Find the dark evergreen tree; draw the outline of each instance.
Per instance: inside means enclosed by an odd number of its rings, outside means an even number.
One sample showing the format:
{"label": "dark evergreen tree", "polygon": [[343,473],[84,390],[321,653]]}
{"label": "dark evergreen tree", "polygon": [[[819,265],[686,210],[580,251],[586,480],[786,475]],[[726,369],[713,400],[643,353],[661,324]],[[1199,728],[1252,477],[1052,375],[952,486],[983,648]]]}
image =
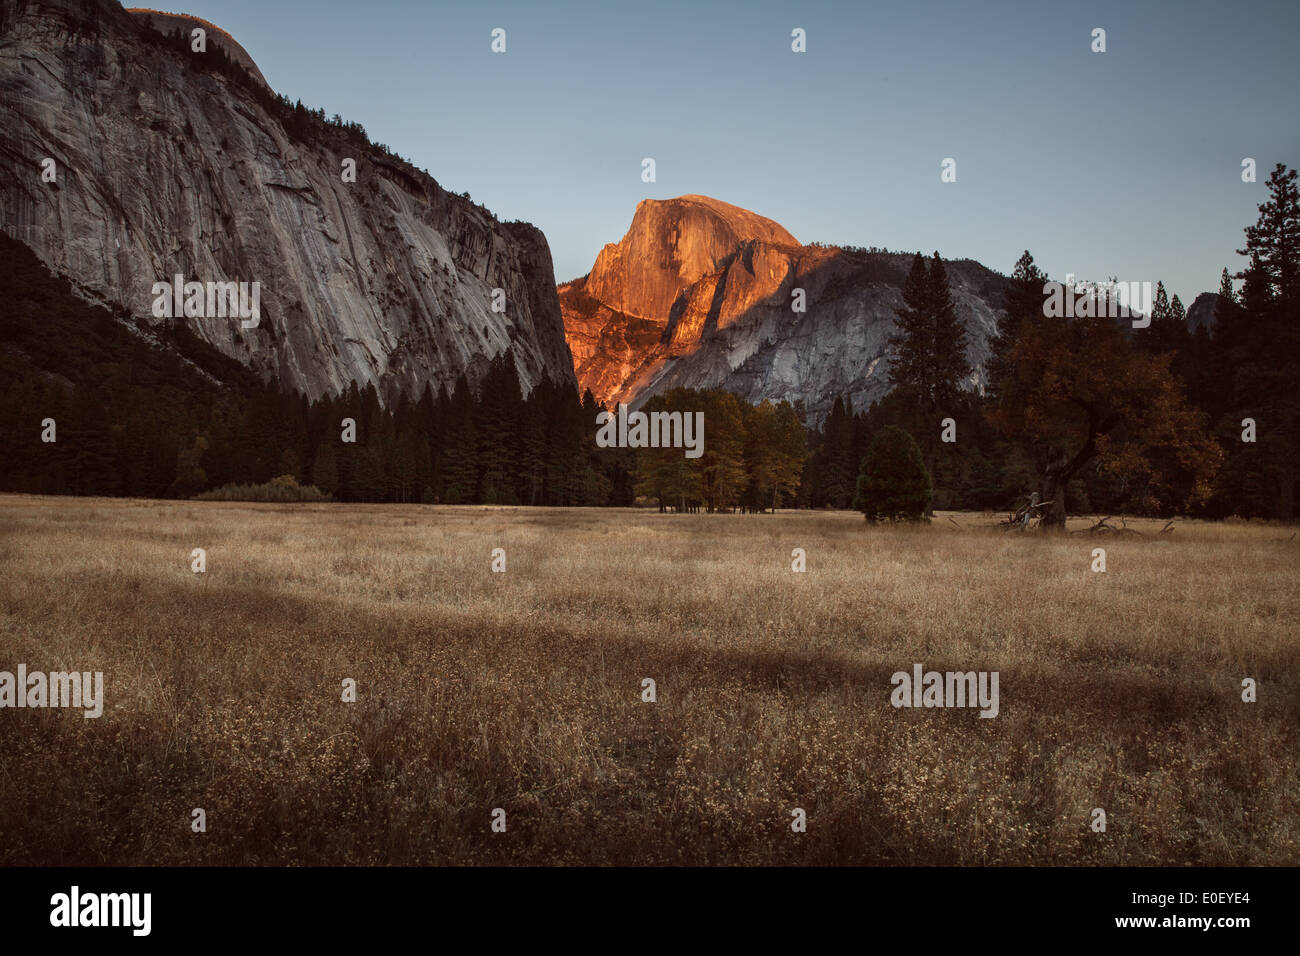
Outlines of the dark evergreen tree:
{"label": "dark evergreen tree", "polygon": [[931,346],[929,275],[924,257],[917,251],[903,288],[903,308],[896,311],[896,331],[890,338],[890,379],[896,389],[914,392],[917,403],[926,400],[930,381],[928,369],[928,353]]}
{"label": "dark evergreen tree", "polygon": [[1158,282],[1153,303],[1150,326],[1144,329],[1135,330],[1137,344],[1146,351],[1157,354],[1170,354],[1176,356],[1186,351],[1190,344],[1190,333],[1186,324],[1186,312],[1177,296],[1170,302],[1162,282]]}
{"label": "dark evergreen tree", "polygon": [[895,426],[886,426],[874,438],[862,465],[853,506],[871,522],[882,520],[921,520],[929,510],[932,488],[919,448],[908,432]]}
{"label": "dark evergreen tree", "polygon": [[918,252],[904,287],[904,308],[898,311],[898,331],[889,341],[894,351],[890,372],[891,380],[915,408],[915,414],[908,417],[909,431],[922,437],[920,442],[928,475],[935,475],[941,442],[940,430],[943,418],[954,418],[959,410],[962,385],[969,377],[971,369],[967,360],[965,331],[957,317],[943,261],[936,250],[927,267]]}
{"label": "dark evergreen tree", "polygon": [[957,316],[943,261],[936,250],[930,262],[927,299],[929,306],[931,345],[928,363],[929,369],[929,401],[935,412],[955,410],[963,389],[962,385],[969,380],[971,369],[966,356],[967,339],[964,327]]}
{"label": "dark evergreen tree", "polygon": [[850,411],[844,400],[837,396],[833,402],[831,411],[826,421],[823,448],[824,474],[824,491],[826,504],[835,508],[848,508],[852,500],[856,469],[853,448],[854,428]]}
{"label": "dark evergreen tree", "polygon": [[[1246,267],[1236,275],[1243,283],[1236,303],[1220,300],[1221,317],[1216,313],[1215,342],[1228,379],[1220,385],[1231,397],[1218,423],[1218,434],[1228,459],[1219,484],[1217,502],[1220,512],[1291,520],[1295,517],[1297,486],[1300,473],[1300,395],[1295,386],[1300,379],[1300,199],[1296,172],[1279,163],[1268,180],[1269,199],[1259,206],[1258,222],[1245,228],[1246,244],[1238,253],[1249,258]],[[1248,422],[1253,423],[1255,441],[1247,441]]]}
{"label": "dark evergreen tree", "polygon": [[1047,276],[1038,269],[1030,252],[1026,250],[1018,260],[1013,271],[1004,302],[1005,312],[999,318],[996,331],[990,343],[991,354],[986,366],[986,395],[995,401],[999,395],[1001,384],[1007,376],[1010,353],[1022,323],[1042,316],[1044,297],[1043,287],[1047,282]]}
{"label": "dark evergreen tree", "polygon": [[457,380],[451,394],[446,413],[445,441],[442,445],[439,471],[442,484],[440,497],[443,502],[451,504],[473,503],[478,500],[479,470],[476,460],[477,442],[477,427],[474,396],[466,376],[462,374]]}

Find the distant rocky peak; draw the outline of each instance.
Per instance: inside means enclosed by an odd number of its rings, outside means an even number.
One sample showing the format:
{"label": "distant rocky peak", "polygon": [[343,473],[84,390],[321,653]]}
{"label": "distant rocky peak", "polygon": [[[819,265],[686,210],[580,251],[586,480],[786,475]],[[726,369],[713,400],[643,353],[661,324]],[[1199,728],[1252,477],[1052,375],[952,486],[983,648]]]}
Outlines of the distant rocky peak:
{"label": "distant rocky peak", "polygon": [[789,249],[801,249],[799,241],[778,223],[743,208],[706,196],[692,194],[665,200],[644,199],[637,206],[631,226],[620,242],[605,246],[597,258],[587,282],[587,292],[609,306],[628,315],[665,320],[678,296],[701,277],[722,271],[744,241],[757,241]]}
{"label": "distant rocky peak", "polygon": [[[672,199],[640,201],[624,238],[602,248],[589,275],[558,288],[566,335],[579,384],[602,402],[627,402],[636,408],[651,396],[676,387],[728,389],[748,401],[785,400],[802,403],[810,422],[822,421],[837,397],[848,396],[861,408],[889,392],[889,343],[911,257],[893,253],[801,243],[781,225],[756,213],[710,197],[691,194]],[[1003,306],[1006,279],[972,261],[954,261],[946,266],[956,308],[967,330],[967,356],[973,368],[971,387],[980,387],[990,339]]]}
{"label": "distant rocky peak", "polygon": [[1187,309],[1186,322],[1189,330],[1194,332],[1200,328],[1212,331],[1215,324],[1215,316],[1220,296],[1216,293],[1205,292],[1196,296],[1191,306]]}

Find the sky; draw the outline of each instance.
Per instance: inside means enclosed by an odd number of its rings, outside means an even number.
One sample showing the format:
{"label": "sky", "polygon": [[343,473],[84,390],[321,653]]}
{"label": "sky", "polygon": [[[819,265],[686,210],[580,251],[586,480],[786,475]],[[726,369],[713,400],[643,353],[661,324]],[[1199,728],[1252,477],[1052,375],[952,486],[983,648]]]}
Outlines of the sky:
{"label": "sky", "polygon": [[[1244,226],[1255,221],[1273,165],[1300,166],[1300,2],[902,2],[564,2],[393,0],[172,0],[171,10],[203,17],[226,29],[247,49],[275,91],[354,122],[451,190],[468,193],[500,218],[529,220],[544,231],[560,282],[587,273],[602,245],[620,240],[640,199],[703,193],[773,218],[803,242],[871,246],[972,259],[1007,274],[1025,248],[1052,278],[1163,282],[1185,302],[1218,287],[1221,268],[1239,269]],[[1242,159],[1256,160],[1257,182],[1242,183]],[[506,53],[491,52],[493,29],[505,29]],[[806,30],[806,53],[791,51],[793,29]],[[642,182],[642,159],[655,159],[656,182]],[[956,182],[941,182],[941,163],[955,159]],[[1105,29],[1106,52],[1092,53],[1094,28]]]}

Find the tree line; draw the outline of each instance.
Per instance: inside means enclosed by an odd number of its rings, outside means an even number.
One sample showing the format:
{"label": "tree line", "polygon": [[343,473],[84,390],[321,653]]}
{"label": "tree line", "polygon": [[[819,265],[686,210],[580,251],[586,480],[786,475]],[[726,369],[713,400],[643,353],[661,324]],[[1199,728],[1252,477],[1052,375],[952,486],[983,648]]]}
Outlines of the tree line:
{"label": "tree line", "polygon": [[[802,505],[847,508],[855,503],[870,443],[886,427],[898,428],[916,440],[928,485],[926,510],[1011,508],[1036,491],[1045,505],[1044,524],[1062,526],[1068,510],[1168,516],[1295,518],[1300,418],[1300,217],[1296,172],[1279,163],[1268,180],[1269,197],[1245,233],[1246,267],[1234,275],[1223,269],[1213,322],[1189,329],[1184,306],[1157,283],[1147,328],[1134,328],[1130,318],[1115,319],[1103,287],[1057,289],[1074,300],[1063,313],[1044,308],[1047,279],[1026,250],[1009,280],[1004,315],[993,338],[983,394],[970,389],[964,330],[954,317],[943,261],[917,254],[906,282],[892,349],[892,393],[865,411],[837,398],[825,425],[811,436],[812,453],[798,494]],[[896,455],[908,457],[903,444],[895,443]]]}
{"label": "tree line", "polygon": [[680,448],[637,448],[633,467],[634,491],[663,510],[716,512],[738,510],[758,512],[783,506],[796,496],[807,455],[807,437],[800,412],[788,402],[748,404],[725,390],[675,388],[650,398],[640,410],[647,413],[663,412],[702,413],[705,427],[702,455],[689,459]]}
{"label": "tree line", "polygon": [[1026,251],[1010,278],[982,394],[972,388],[964,328],[956,316],[943,260],[916,255],[905,283],[892,350],[892,392],[865,410],[837,398],[821,427],[806,428],[800,403],[747,403],[723,390],[675,389],[649,399],[642,411],[705,412],[704,454],[695,459],[671,448],[597,448],[594,438],[600,405],[568,384],[545,380],[525,396],[508,352],[486,361],[485,374],[384,404],[372,385],[315,400],[281,390],[196,338],[181,321],[153,326],[84,302],[19,242],[0,235],[0,283],[10,292],[0,318],[0,440],[12,453],[0,459],[0,491],[181,498],[230,485],[259,485],[284,475],[345,501],[553,505],[656,505],[664,510],[755,510],[861,506],[865,460],[874,440],[893,428],[881,447],[911,463],[885,469],[895,475],[916,473],[900,431],[914,440],[926,488],[926,510],[1013,508],[1034,490],[1049,506],[1045,522],[1061,524],[1067,511],[1294,519],[1300,418],[1300,325],[1297,321],[1300,227],[1296,174],[1279,165],[1268,181],[1269,194],[1240,251],[1248,265],[1234,276],[1224,269],[1213,323],[1189,329],[1181,302],[1157,286],[1148,329],[1109,317],[1095,290],[1066,290],[1076,300],[1073,317],[1046,313],[1043,274]]}

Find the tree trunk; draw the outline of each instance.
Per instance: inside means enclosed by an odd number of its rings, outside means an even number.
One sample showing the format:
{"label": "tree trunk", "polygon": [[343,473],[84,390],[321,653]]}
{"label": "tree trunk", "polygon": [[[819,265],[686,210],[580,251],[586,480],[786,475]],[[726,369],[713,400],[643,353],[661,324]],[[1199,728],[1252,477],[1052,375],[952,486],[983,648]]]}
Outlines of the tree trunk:
{"label": "tree trunk", "polygon": [[933,517],[934,511],[933,505],[937,484],[935,477],[936,455],[936,451],[932,448],[927,454],[926,466],[931,483],[931,496],[926,508],[925,513],[925,517]]}
{"label": "tree trunk", "polygon": [[1049,502],[1045,509],[1040,523],[1040,527],[1064,530],[1066,522],[1066,491],[1069,482],[1080,469],[1096,456],[1095,435],[1090,436],[1084,447],[1072,457],[1068,457],[1064,454],[1048,463],[1044,470],[1042,501]]}
{"label": "tree trunk", "polygon": [[1296,484],[1295,469],[1292,463],[1284,461],[1281,471],[1282,478],[1278,517],[1282,520],[1289,522],[1295,518],[1295,488]]}
{"label": "tree trunk", "polygon": [[1099,434],[1108,433],[1114,424],[1115,416],[1111,415],[1103,419],[1092,405],[1076,398],[1075,402],[1087,413],[1089,427],[1087,440],[1077,453],[1071,457],[1064,451],[1045,465],[1043,483],[1043,501],[1049,502],[1040,522],[1041,527],[1064,531],[1066,521],[1065,497],[1068,483],[1097,453],[1096,441]]}
{"label": "tree trunk", "polygon": [[1049,466],[1044,475],[1042,493],[1042,500],[1050,503],[1045,508],[1040,521],[1040,527],[1064,530],[1066,515],[1065,500],[1066,486],[1070,477],[1061,477],[1058,471]]}

